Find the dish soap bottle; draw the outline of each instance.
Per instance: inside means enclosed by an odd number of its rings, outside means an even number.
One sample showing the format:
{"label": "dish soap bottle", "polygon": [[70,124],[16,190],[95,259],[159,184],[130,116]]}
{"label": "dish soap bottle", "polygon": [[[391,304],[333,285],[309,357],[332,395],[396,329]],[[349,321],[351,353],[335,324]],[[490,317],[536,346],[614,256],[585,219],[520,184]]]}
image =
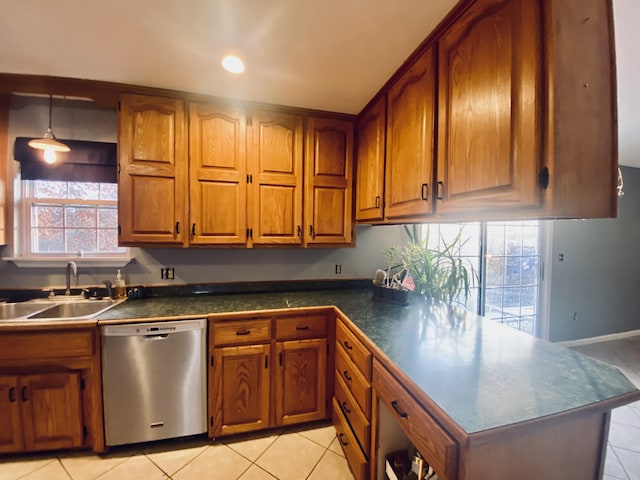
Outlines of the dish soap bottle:
{"label": "dish soap bottle", "polygon": [[116,281],[116,298],[121,299],[126,297],[127,296],[126,287],[125,281],[120,269],[117,270]]}

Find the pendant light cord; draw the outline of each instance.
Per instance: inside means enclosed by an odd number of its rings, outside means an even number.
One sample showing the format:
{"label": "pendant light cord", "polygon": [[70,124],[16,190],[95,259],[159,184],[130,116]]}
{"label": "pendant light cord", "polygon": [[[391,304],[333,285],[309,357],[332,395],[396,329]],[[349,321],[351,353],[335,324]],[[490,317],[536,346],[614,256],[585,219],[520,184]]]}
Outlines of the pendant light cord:
{"label": "pendant light cord", "polygon": [[50,95],[49,116],[49,124],[48,126],[51,131],[52,121],[52,95]]}

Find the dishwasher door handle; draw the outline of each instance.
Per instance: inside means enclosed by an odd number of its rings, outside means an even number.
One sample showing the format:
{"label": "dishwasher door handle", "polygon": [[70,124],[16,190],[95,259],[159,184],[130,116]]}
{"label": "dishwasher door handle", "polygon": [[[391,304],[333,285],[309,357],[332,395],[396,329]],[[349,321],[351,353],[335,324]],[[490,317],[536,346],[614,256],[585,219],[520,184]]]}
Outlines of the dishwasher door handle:
{"label": "dishwasher door handle", "polygon": [[168,338],[169,336],[169,334],[156,334],[154,335],[144,335],[144,340],[163,340]]}

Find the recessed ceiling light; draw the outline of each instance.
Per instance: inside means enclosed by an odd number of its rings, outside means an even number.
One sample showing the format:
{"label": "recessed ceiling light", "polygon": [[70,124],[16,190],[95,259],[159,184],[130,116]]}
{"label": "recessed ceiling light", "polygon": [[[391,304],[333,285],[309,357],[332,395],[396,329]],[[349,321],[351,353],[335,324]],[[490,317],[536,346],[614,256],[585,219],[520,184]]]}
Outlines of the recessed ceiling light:
{"label": "recessed ceiling light", "polygon": [[234,55],[228,55],[223,58],[221,63],[224,69],[232,73],[239,74],[245,71],[245,67],[243,61],[238,57]]}

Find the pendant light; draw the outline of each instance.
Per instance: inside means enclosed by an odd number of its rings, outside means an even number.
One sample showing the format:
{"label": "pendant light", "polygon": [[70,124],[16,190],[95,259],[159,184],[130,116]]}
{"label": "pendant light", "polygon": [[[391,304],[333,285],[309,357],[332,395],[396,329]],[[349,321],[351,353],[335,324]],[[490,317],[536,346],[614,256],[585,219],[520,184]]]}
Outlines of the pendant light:
{"label": "pendant light", "polygon": [[42,138],[29,141],[28,145],[33,148],[44,150],[44,159],[46,163],[51,164],[55,163],[56,159],[56,152],[69,152],[70,148],[66,145],[57,141],[51,127],[52,111],[52,95],[49,95],[49,123],[47,131]]}

